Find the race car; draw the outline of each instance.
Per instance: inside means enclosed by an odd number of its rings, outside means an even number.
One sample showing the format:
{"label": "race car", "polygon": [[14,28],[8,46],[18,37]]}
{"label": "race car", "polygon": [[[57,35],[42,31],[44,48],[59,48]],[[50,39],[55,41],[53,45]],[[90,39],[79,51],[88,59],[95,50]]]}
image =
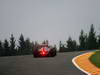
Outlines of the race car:
{"label": "race car", "polygon": [[43,44],[41,45],[40,45],[36,48],[35,49],[33,52],[33,56],[36,57],[52,57],[56,56],[56,48],[54,47],[48,46],[47,44]]}

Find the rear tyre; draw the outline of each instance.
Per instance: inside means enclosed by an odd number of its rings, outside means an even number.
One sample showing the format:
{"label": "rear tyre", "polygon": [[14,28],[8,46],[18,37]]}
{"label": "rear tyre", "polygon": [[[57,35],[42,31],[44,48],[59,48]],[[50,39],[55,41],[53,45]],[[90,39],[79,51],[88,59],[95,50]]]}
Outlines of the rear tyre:
{"label": "rear tyre", "polygon": [[56,49],[54,48],[50,50],[52,51],[50,53],[51,57],[57,56],[56,55]]}
{"label": "rear tyre", "polygon": [[34,58],[37,58],[39,56],[33,55]]}
{"label": "rear tyre", "polygon": [[36,58],[40,56],[38,56],[39,54],[37,50],[36,49],[33,53],[33,57]]}

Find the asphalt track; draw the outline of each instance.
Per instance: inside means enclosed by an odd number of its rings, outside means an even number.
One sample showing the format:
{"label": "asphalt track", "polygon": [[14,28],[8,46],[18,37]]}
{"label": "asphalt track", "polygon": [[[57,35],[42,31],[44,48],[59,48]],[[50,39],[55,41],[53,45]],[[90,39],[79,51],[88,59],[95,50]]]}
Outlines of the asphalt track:
{"label": "asphalt track", "polygon": [[79,70],[73,65],[72,60],[73,57],[78,55],[84,52],[67,52],[65,53],[58,53],[56,57],[42,58],[33,58],[33,56],[32,55],[18,56],[2,57],[0,57],[0,75],[87,75],[85,74]]}

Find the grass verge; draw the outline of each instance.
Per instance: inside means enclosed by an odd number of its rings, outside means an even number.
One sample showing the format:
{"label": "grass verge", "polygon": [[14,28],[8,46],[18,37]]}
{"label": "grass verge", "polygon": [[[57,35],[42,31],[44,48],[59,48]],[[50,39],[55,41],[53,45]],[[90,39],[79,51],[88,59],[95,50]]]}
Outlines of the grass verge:
{"label": "grass verge", "polygon": [[94,65],[100,68],[100,51],[96,51],[89,59]]}

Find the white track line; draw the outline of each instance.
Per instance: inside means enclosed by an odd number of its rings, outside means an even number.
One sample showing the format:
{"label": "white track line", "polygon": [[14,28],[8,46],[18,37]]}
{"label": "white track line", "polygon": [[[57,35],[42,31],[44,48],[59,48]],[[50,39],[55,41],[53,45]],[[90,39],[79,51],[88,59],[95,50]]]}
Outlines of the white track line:
{"label": "white track line", "polygon": [[[91,74],[83,69],[80,66],[77,65],[77,63],[75,61],[79,57],[88,53],[84,53],[75,57],[72,59],[72,62],[78,69],[87,74],[87,75],[91,75]],[[89,53],[89,52],[88,52]]]}

